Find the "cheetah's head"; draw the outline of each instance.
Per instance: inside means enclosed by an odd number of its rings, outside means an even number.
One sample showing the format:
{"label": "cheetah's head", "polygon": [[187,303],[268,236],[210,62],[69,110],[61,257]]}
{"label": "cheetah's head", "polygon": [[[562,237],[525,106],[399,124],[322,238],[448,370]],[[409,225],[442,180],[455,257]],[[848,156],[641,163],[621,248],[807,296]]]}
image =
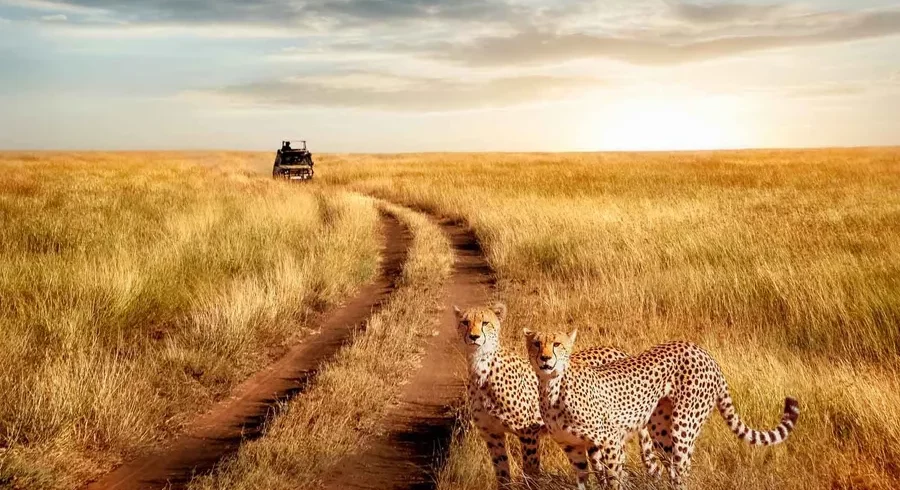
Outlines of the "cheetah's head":
{"label": "cheetah's head", "polygon": [[538,376],[544,378],[554,378],[560,376],[565,370],[572,352],[578,330],[573,330],[570,334],[560,333],[539,333],[525,329],[526,345],[530,362]]}
{"label": "cheetah's head", "polygon": [[495,351],[499,346],[500,323],[505,319],[507,308],[503,303],[497,303],[491,307],[475,307],[462,311],[454,305],[454,311],[458,324],[458,329],[463,341],[470,351],[489,352]]}

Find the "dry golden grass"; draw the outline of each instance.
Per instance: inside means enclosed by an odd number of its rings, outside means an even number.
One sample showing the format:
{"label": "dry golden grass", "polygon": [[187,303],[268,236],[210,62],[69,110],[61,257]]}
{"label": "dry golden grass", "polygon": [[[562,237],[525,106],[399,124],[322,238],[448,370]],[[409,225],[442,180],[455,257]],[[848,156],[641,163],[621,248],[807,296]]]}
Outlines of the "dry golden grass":
{"label": "dry golden grass", "polygon": [[[31,487],[66,486],[123,455],[166,434],[256,366],[301,323],[307,309],[338,299],[375,270],[374,211],[370,200],[337,192],[340,186],[466,221],[473,226],[501,280],[500,295],[511,306],[503,342],[523,352],[521,329],[579,328],[579,345],[606,344],[636,352],[673,337],[700,342],[720,361],[744,419],[760,428],[775,424],[785,395],[797,396],[803,409],[797,431],[785,445],[766,449],[743,447],[714,414],[703,432],[694,461],[694,489],[843,488],[894,489],[900,481],[900,149],[621,154],[442,154],[365,156],[327,155],[317,159],[317,183],[299,189],[266,182],[271,155],[197,154],[68,155],[0,156],[0,245],[0,363],[18,367],[0,374],[0,482],[14,476]],[[372,325],[323,370],[306,395],[285,405],[260,439],[246,445],[214,474],[194,481],[195,489],[310,487],[342,457],[357,451],[415,360],[419,334],[429,331],[450,252],[438,229],[413,213],[394,208],[417,234],[403,285]],[[483,489],[494,482],[483,444],[463,424],[438,481],[441,489]],[[558,447],[545,443],[547,488],[558,488],[570,475]],[[643,474],[632,451],[630,471]]]}
{"label": "dry golden grass", "polygon": [[19,488],[71,488],[124,457],[175,432],[185,422],[271,358],[289,338],[300,334],[309,314],[343,298],[375,273],[379,245],[375,211],[369,199],[310,186],[297,187],[277,183],[253,170],[268,163],[270,156],[230,154],[40,154],[0,154],[0,363],[0,456],[0,486]]}
{"label": "dry golden grass", "polygon": [[438,227],[419,214],[381,202],[382,207],[400,218],[410,229],[414,236],[400,284],[385,306],[369,320],[365,329],[330,362],[321,369],[310,389],[302,396],[284,405],[267,427],[262,438],[244,444],[236,455],[228,460],[211,475],[195,479],[189,487],[194,490],[232,489],[257,489],[264,490],[310,488],[344,458],[364,451],[367,441],[375,432],[381,415],[398,396],[404,379],[414,370],[418,360],[422,339],[431,336],[439,307],[442,282],[448,277],[452,262],[452,253],[446,238]]}
{"label": "dry golden grass", "polygon": [[[744,447],[714,415],[699,441],[692,479],[695,488],[897,488],[900,484],[900,220],[900,149],[850,150],[619,154],[436,154],[388,156],[333,156],[321,161],[321,179],[410,206],[464,219],[474,227],[501,279],[501,295],[510,305],[510,318],[504,329],[504,342],[522,352],[522,327],[545,330],[578,327],[580,345],[606,344],[637,352],[665,340],[677,338],[700,342],[721,362],[739,409],[749,423],[763,428],[776,423],[784,395],[798,396],[803,410],[798,429],[785,445],[768,449]],[[439,481],[442,489],[484,489],[493,479],[482,444],[469,432],[458,439]],[[550,472],[569,474],[559,452],[550,445],[547,450]],[[632,471],[642,472],[632,456]]]}

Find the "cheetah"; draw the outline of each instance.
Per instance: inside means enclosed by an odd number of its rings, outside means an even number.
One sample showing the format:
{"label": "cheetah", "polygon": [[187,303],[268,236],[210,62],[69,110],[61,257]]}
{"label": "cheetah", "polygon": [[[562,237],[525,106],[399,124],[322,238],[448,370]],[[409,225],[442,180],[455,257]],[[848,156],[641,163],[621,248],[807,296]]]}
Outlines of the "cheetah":
{"label": "cheetah", "polygon": [[[539,469],[538,439],[547,433],[540,414],[538,388],[538,379],[527,360],[503,348],[499,342],[500,326],[506,317],[507,309],[501,302],[490,308],[471,308],[464,312],[454,307],[460,334],[465,345],[468,364],[468,394],[475,423],[490,451],[499,487],[507,485],[511,479],[506,444],[506,434],[510,433],[520,439],[524,461],[523,468],[526,477],[536,475]],[[572,356],[572,362],[599,366],[628,356],[612,348],[597,347],[578,352]],[[658,477],[660,469],[653,451],[653,441],[647,429],[643,428],[639,431],[642,459],[651,476]]]}
{"label": "cheetah", "polygon": [[[781,423],[774,430],[760,431],[746,427],[736,412],[726,381],[717,362],[701,348],[693,343],[678,341],[661,344],[633,357],[628,357],[597,367],[571,361],[570,355],[578,332],[541,334],[525,330],[529,359],[540,381],[540,411],[552,438],[570,454],[586,449],[600,478],[615,488],[622,487],[624,459],[623,443],[627,433],[648,423],[662,398],[667,397],[671,413],[669,417],[656,418],[651,427],[670,459],[670,479],[675,488],[685,489],[695,442],[703,423],[715,406],[734,434],[751,445],[771,445],[783,442],[793,430],[799,415],[799,404],[794,398],[786,398]],[[588,477],[586,466],[573,459],[579,489],[583,489]]]}

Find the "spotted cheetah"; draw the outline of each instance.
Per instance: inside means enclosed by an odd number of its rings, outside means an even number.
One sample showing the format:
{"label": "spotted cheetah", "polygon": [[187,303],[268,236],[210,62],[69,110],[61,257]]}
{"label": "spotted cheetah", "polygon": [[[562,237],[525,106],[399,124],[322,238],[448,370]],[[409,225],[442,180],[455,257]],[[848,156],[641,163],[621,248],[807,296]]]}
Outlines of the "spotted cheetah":
{"label": "spotted cheetah", "polygon": [[[626,434],[648,423],[664,396],[671,404],[671,414],[651,426],[655,433],[664,437],[663,445],[671,460],[669,477],[676,488],[685,488],[695,441],[703,424],[715,405],[734,434],[751,445],[772,445],[784,441],[793,430],[799,415],[799,403],[791,397],[786,399],[781,423],[774,430],[760,431],[746,427],[736,412],[726,381],[717,362],[697,345],[686,342],[671,342],[659,345],[637,356],[625,358],[597,367],[570,361],[576,333],[541,334],[525,330],[530,362],[540,381],[540,411],[552,438],[570,454],[586,449],[600,477],[619,489],[623,478],[624,451],[623,444]],[[584,488],[587,477],[586,466],[574,461],[579,489]]]}
{"label": "spotted cheetah", "polygon": [[[547,433],[540,414],[538,388],[538,380],[527,360],[503,348],[499,342],[500,326],[506,315],[507,309],[501,302],[490,308],[471,308],[464,312],[454,307],[460,334],[465,345],[468,364],[468,392],[475,424],[478,428],[490,451],[499,485],[504,487],[510,480],[509,462],[506,447],[506,434],[510,433],[520,439],[524,461],[523,468],[526,475],[536,475],[539,469],[538,438]],[[628,356],[614,349],[598,347],[578,352],[572,356],[572,362],[599,366]],[[653,440],[645,427],[639,431],[642,458],[651,476],[658,476],[660,469],[653,451]]]}

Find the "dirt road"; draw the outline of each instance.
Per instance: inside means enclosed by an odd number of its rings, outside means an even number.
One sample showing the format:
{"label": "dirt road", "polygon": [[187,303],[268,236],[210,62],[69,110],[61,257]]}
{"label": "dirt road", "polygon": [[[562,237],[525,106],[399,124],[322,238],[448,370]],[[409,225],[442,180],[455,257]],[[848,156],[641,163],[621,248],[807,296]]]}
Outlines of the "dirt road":
{"label": "dirt road", "polygon": [[464,364],[452,305],[463,307],[485,303],[489,298],[493,282],[492,272],[473,233],[465,226],[446,221],[439,223],[451,241],[455,256],[454,271],[445,292],[445,307],[438,334],[432,338],[423,356],[422,365],[405,387],[399,404],[389,410],[382,424],[383,435],[362,454],[349,457],[323,486],[330,490],[348,489],[425,489],[434,487],[436,470],[449,445],[454,419],[450,409],[463,395]]}

